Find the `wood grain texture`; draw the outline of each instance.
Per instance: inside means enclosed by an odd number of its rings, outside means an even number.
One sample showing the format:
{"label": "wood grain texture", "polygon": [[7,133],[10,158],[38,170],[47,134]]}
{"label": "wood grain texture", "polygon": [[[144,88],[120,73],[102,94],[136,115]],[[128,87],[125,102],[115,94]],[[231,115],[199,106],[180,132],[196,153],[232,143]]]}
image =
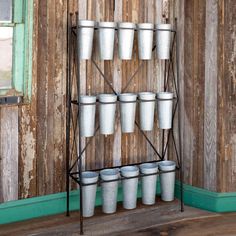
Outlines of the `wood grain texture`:
{"label": "wood grain texture", "polygon": [[204,188],[212,191],[216,191],[216,183],[217,149],[217,86],[217,75],[218,71],[217,66],[217,38],[218,16],[218,6],[216,0],[210,0],[206,2],[206,27],[205,31],[206,39],[205,48],[206,46],[205,57],[205,88],[204,117]]}
{"label": "wood grain texture", "polygon": [[218,77],[218,94],[217,92],[218,100],[217,125],[218,127],[217,131],[218,135],[218,160],[217,170],[219,173],[218,178],[218,191],[226,192],[231,191],[235,191],[236,177],[235,179],[236,167],[236,118],[236,113],[235,109],[236,105],[236,66],[235,68],[236,60],[236,30],[235,26],[236,22],[236,18],[234,13],[236,9],[236,5],[234,1],[222,1],[224,0],[218,2],[219,12],[218,46],[218,66],[219,70]]}
{"label": "wood grain texture", "polygon": [[[199,187],[203,187],[203,183],[204,139],[204,116],[205,78],[205,1],[189,1],[185,3],[185,20],[184,28],[185,33],[184,38],[185,42],[184,53],[184,71],[182,71],[183,67],[180,65],[180,107],[181,111],[180,111],[182,123],[181,125],[182,139],[182,155],[184,159],[184,163],[185,181]],[[183,59],[181,56],[179,63],[183,63]],[[182,81],[182,77],[184,72],[184,81]],[[180,44],[182,45],[181,40],[183,39],[179,39]],[[181,55],[181,47],[179,51]]]}
{"label": "wood grain texture", "polygon": [[0,132],[1,130],[0,137],[1,142],[0,149],[0,170],[1,168],[0,175],[0,203],[5,201],[18,200],[18,134],[18,107],[7,107],[5,108],[1,108],[0,115]]}
{"label": "wood grain texture", "polygon": [[193,110],[194,121],[193,122],[194,134],[193,145],[194,143],[193,154],[193,186],[203,187],[203,158],[204,152],[202,147],[204,144],[204,99],[205,95],[204,90],[205,89],[204,84],[205,62],[205,30],[206,22],[205,24],[206,13],[205,11],[206,5],[204,0],[200,1],[194,2],[194,21],[195,21],[194,25],[195,29],[194,36],[197,40],[194,41],[194,62],[195,60],[193,71],[194,69],[194,85],[193,98],[194,96],[193,105],[194,109]]}
{"label": "wood grain texture", "polygon": [[[121,140],[121,133],[120,118],[120,114],[118,109],[115,127],[114,141],[113,146],[113,165],[116,166],[120,166],[122,161]],[[122,64],[121,60],[118,59],[118,47],[114,47],[114,56],[113,71],[112,76],[113,74],[113,83],[115,91],[116,91],[121,94],[122,84],[121,78],[122,72]],[[118,22],[122,21],[122,9],[123,5],[122,4],[122,0],[117,0],[115,1],[114,10],[114,22]],[[116,35],[115,40],[115,45],[119,44],[118,43],[118,38]]]}
{"label": "wood grain texture", "polygon": [[[185,49],[184,51],[185,45],[185,1],[178,0],[174,3],[176,3],[175,8],[176,13],[175,13],[177,20],[176,24],[177,23],[176,27],[177,31],[176,40],[176,44],[178,48],[176,48],[177,52],[176,59],[176,63],[178,67],[178,71],[176,71],[178,78],[179,101],[178,112],[177,116],[178,122],[178,128],[177,132],[179,132],[177,140],[179,144],[183,144],[179,146],[179,152],[180,158],[184,159],[183,158],[183,150],[184,128],[183,130],[184,124],[184,73],[185,53]],[[184,163],[183,161],[182,166],[183,180],[185,177],[184,171],[185,161]],[[180,173],[177,173],[177,178],[180,178]]]}
{"label": "wood grain texture", "polygon": [[[39,114],[37,122],[37,175],[41,177],[37,179],[37,190],[39,195],[48,194],[64,190],[64,179],[65,164],[64,160],[65,128],[65,122],[63,112],[65,112],[65,88],[66,66],[66,53],[66,45],[62,42],[66,42],[66,1],[62,1],[58,3],[55,1],[39,1],[39,14],[38,49],[38,54],[37,63],[43,66],[38,67],[37,80],[37,113]],[[56,27],[57,31],[53,34],[52,33]]]}
{"label": "wood grain texture", "polygon": [[[37,110],[40,114],[37,121],[37,147],[36,151],[38,156],[37,161],[37,175],[42,177],[37,178],[37,184],[38,188],[37,190],[37,194],[45,194],[50,191],[48,191],[46,185],[46,177],[49,181],[50,177],[45,176],[45,172],[44,170],[47,165],[45,163],[45,151],[47,142],[46,135],[46,107],[45,109],[47,94],[47,78],[45,78],[47,74],[47,64],[48,60],[47,56],[48,44],[48,40],[47,27],[45,27],[47,24],[47,19],[48,15],[47,8],[47,1],[39,1],[39,16],[38,21],[40,22],[38,32],[40,39],[38,42],[38,55],[37,61],[41,66],[37,68],[37,89],[41,94],[37,93],[37,105],[38,109]],[[45,52],[42,53],[43,48]]]}
{"label": "wood grain texture", "polygon": [[194,89],[194,84],[192,83],[194,74],[193,73],[193,45],[194,41],[193,30],[194,22],[193,18],[194,14],[194,1],[186,1],[185,4],[186,13],[185,18],[185,36],[184,34],[185,39],[184,58],[188,58],[184,62],[184,81],[182,93],[184,97],[184,101],[183,106],[184,106],[184,110],[182,114],[183,124],[182,128],[183,130],[183,142],[184,144],[182,148],[184,153],[182,153],[184,160],[184,180],[192,185],[193,165],[193,157],[192,153],[193,147],[193,135],[192,118],[193,114],[192,109],[193,107],[192,102],[193,98],[192,93]]}
{"label": "wood grain texture", "polygon": [[65,42],[67,38],[66,34],[67,30],[65,26],[67,23],[67,4],[62,1],[57,3],[57,0],[55,3],[56,7],[55,21],[54,26],[57,30],[54,41],[55,47],[54,63],[56,65],[53,72],[53,79],[54,83],[53,88],[54,91],[53,96],[53,122],[54,120],[53,133],[54,163],[54,168],[57,174],[53,176],[54,187],[53,191],[56,192],[65,191],[65,187],[63,184],[65,181],[65,165],[66,167],[64,156],[65,158],[65,124],[66,122],[64,114],[65,114],[66,94],[66,82],[64,78],[66,78],[66,66],[67,58],[66,54],[67,48],[64,42]]}

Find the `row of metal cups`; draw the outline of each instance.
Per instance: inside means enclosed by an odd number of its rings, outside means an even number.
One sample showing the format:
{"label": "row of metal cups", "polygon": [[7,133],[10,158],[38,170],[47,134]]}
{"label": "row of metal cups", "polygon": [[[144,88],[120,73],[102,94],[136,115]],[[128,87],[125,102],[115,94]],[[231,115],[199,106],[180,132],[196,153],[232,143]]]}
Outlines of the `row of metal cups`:
{"label": "row of metal cups", "polygon": [[[162,201],[170,201],[174,200],[175,173],[176,165],[174,161],[163,161],[159,162],[154,162],[141,164],[140,166],[125,166],[119,169],[116,168],[112,169],[103,169],[100,173],[102,196],[102,206],[103,212],[108,214],[116,212],[117,204],[117,199],[119,180],[121,179],[122,184],[123,202],[123,207],[126,209],[132,209],[136,208],[137,202],[138,182],[138,178],[141,173],[141,183],[142,203],[146,205],[153,205],[156,201],[156,195],[157,177],[159,170],[163,172],[160,173],[161,197]],[[83,217],[89,217],[94,215],[94,210],[97,188],[97,183],[100,175],[96,172],[86,171],[82,173],[82,183],[84,184],[82,188],[83,196]],[[162,171],[173,171],[166,173]]]}
{"label": "row of metal cups", "polygon": [[[152,92],[142,92],[138,94],[132,93],[124,93],[119,95],[111,94],[98,94],[99,108],[99,119],[100,133],[105,135],[109,135],[114,133],[115,127],[115,119],[116,107],[117,99],[119,99],[120,105],[120,111],[121,129],[122,133],[130,133],[134,132],[137,97],[139,98],[139,108],[140,126],[141,130],[146,131],[151,131],[154,125],[155,105],[157,98],[159,129],[170,129],[172,126],[172,117],[173,97],[173,93],[169,92],[160,92],[156,94]],[[95,129],[96,97],[97,96],[92,96],[84,95],[80,97],[80,111],[81,109],[80,121],[81,137],[90,137],[94,135]]]}
{"label": "row of metal cups", "polygon": [[123,22],[119,23],[113,22],[100,22],[96,23],[95,21],[87,20],[79,20],[78,25],[78,51],[80,59],[91,59],[93,46],[94,29],[97,27],[98,31],[100,60],[113,60],[114,49],[115,31],[116,27],[118,30],[118,50],[119,58],[123,60],[131,60],[132,56],[134,37],[134,32],[137,28],[138,36],[138,45],[139,59],[146,60],[151,60],[152,56],[153,40],[153,36],[154,30],[156,33],[156,47],[157,55],[159,59],[169,59],[170,55],[171,33],[171,24],[159,24],[155,25],[151,23],[145,23],[135,24],[131,22]]}

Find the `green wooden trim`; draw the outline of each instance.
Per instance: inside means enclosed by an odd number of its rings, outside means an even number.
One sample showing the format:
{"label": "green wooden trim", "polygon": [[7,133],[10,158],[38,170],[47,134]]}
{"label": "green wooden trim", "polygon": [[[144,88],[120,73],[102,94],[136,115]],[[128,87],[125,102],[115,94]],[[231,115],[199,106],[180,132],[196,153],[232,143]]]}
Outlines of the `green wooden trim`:
{"label": "green wooden trim", "polygon": [[[60,193],[37,197],[31,198],[15,201],[8,202],[0,204],[0,224],[4,224],[45,216],[57,214],[61,213],[65,213],[66,209],[66,193]],[[185,204],[195,207],[211,211],[218,212],[229,212],[236,211],[236,192],[230,193],[222,193],[210,192],[210,191],[184,184],[184,200]],[[70,191],[70,210],[72,211],[79,210],[79,190],[75,191]],[[101,206],[101,189],[102,188],[98,187],[95,206]],[[180,198],[180,184],[177,180],[175,188],[176,190],[176,197]],[[119,188],[117,201],[119,202],[122,201],[122,190],[121,185]],[[138,193],[138,198],[142,197],[141,196],[141,185],[139,182]],[[158,180],[157,185],[157,194],[160,195],[160,184]]]}
{"label": "green wooden trim", "polygon": [[2,22],[0,22],[0,23],[0,27],[13,27],[17,24],[14,23]]}
{"label": "green wooden trim", "polygon": [[[0,204],[0,225],[34,218],[51,215],[62,213],[66,212],[66,193],[65,192],[43,196],[14,201],[12,201]],[[79,210],[79,190],[75,191],[70,191],[70,210],[72,211]],[[99,207],[102,203],[101,198],[101,189],[99,186],[96,195],[96,201],[95,205]],[[118,202],[122,201],[122,189],[120,185],[119,187],[117,199]],[[141,185],[139,182],[138,191],[138,198],[142,197],[141,196]],[[157,186],[157,191],[160,195],[160,186],[158,181]]]}
{"label": "green wooden trim", "polygon": [[16,23],[23,23],[24,15],[25,11],[24,13],[24,8],[25,0],[13,0],[13,22]]}
{"label": "green wooden trim", "polygon": [[[57,214],[65,212],[66,193],[60,193],[38,197],[9,202],[0,205],[0,224],[4,224],[14,222],[45,216],[50,215]],[[78,191],[74,191],[70,193],[70,210],[77,210],[79,206],[79,200]]]}
{"label": "green wooden trim", "polygon": [[[236,210],[236,192],[222,193],[213,192],[200,188],[195,187],[190,185],[185,184],[183,185],[184,191],[184,203],[191,206],[202,209],[215,212],[235,212]],[[176,180],[175,194],[177,198],[180,198],[180,182]]]}
{"label": "green wooden trim", "polygon": [[24,57],[25,47],[22,45],[24,45],[25,35],[25,29],[24,24],[16,24],[15,28],[14,26],[13,46],[13,79],[12,83],[13,87],[16,91],[20,93],[23,92],[24,74]]}
{"label": "green wooden trim", "polygon": [[[216,203],[215,205],[216,195],[218,193],[211,192],[204,189],[198,188],[188,185],[184,184],[183,187],[184,189],[183,194],[184,198],[184,202],[187,206],[188,205],[198,208],[210,211],[216,211]],[[177,198],[180,198],[180,182],[176,181],[175,190],[175,194]]]}
{"label": "green wooden trim", "polygon": [[25,16],[25,41],[24,48],[25,46],[24,61],[24,85],[23,85],[25,101],[31,99],[32,91],[32,62],[33,54],[32,56],[33,48],[33,20],[34,22],[33,15],[33,0],[27,0],[25,6],[25,11],[29,13],[26,15]]}

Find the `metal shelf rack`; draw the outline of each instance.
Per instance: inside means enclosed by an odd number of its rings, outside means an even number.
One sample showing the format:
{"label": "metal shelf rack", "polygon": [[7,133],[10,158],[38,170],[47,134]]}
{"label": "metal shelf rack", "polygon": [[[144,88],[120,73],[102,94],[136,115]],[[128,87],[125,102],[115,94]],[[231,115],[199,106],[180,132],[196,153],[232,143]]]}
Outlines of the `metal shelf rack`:
{"label": "metal shelf rack", "polygon": [[[80,129],[77,131],[78,127],[77,121],[80,119],[80,108],[83,104],[79,103],[80,91],[81,84],[80,83],[80,66],[77,47],[78,43],[77,37],[79,28],[78,24],[78,15],[76,12],[76,26],[72,26],[72,14],[70,14],[68,25],[68,56],[67,79],[66,83],[67,91],[67,102],[66,125],[66,182],[67,202],[66,207],[67,216],[69,216],[69,208],[70,178],[79,184],[80,202],[80,212],[83,210],[82,198],[83,200],[82,187],[91,184],[83,184],[80,182],[82,170],[82,156],[91,143],[91,141],[100,128],[97,126],[94,136],[90,138],[85,144],[84,148],[82,150],[82,139]],[[140,129],[139,123],[135,120],[135,124],[153,150],[158,159],[146,162],[156,162],[164,160],[171,139],[173,143],[173,146],[177,161],[177,166],[175,170],[171,171],[159,171],[158,173],[150,174],[140,174],[134,177],[125,177],[121,176],[119,179],[107,181],[98,180],[98,184],[105,182],[119,181],[123,179],[138,178],[145,176],[178,171],[180,174],[180,192],[181,190],[180,199],[180,207],[181,211],[184,211],[183,198],[183,173],[181,151],[178,152],[177,144],[173,130],[174,128],[174,119],[176,115],[179,102],[178,63],[178,55],[177,30],[167,30],[173,33],[170,56],[170,60],[165,60],[164,79],[164,91],[167,91],[171,76],[172,78],[172,84],[175,92],[173,113],[172,122],[172,129],[162,131],[162,152],[159,153],[152,142],[145,133],[145,132]],[[93,58],[90,60],[101,75],[105,82],[110,88],[114,94],[118,95],[114,88],[105,75],[101,70]],[[138,66],[129,79],[122,92],[125,92],[128,87],[145,62],[141,61]],[[72,99],[73,78],[76,77],[77,99]],[[80,214],[80,234],[84,234],[83,225],[83,216]],[[74,118],[72,112],[75,106],[78,109]],[[179,149],[181,148],[181,142],[180,135],[179,133],[178,141]],[[106,168],[102,168],[100,169],[91,169],[88,171],[99,171]],[[133,163],[127,165],[138,165],[145,162]],[[119,168],[126,165],[114,166],[108,168]],[[76,155],[76,159],[71,164],[73,155]],[[76,131],[78,132],[78,144],[76,138]],[[180,122],[178,122],[178,133],[180,129]],[[77,166],[77,172],[72,170]],[[175,64],[173,59],[174,55],[175,51]],[[177,19],[175,19],[175,25],[177,25]],[[99,27],[94,27],[96,31]],[[165,141],[165,135],[167,135],[167,139]],[[155,51],[155,45],[152,50]],[[78,154],[77,151],[77,143],[78,145]],[[74,135],[70,135],[72,131]],[[169,75],[172,71],[172,76]]]}

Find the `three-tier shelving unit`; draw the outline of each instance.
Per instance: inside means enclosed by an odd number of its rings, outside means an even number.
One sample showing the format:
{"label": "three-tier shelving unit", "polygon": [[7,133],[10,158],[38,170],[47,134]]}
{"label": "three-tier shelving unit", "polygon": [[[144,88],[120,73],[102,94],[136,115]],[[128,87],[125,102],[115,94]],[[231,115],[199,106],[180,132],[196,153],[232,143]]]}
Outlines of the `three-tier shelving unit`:
{"label": "three-tier shelving unit", "polygon": [[[94,136],[88,139],[83,148],[82,147],[82,139],[79,127],[80,111],[80,107],[84,105],[79,102],[81,88],[80,73],[80,65],[78,53],[78,39],[77,37],[79,28],[78,23],[78,15],[76,12],[76,25],[72,25],[72,14],[70,15],[68,25],[68,62],[66,88],[67,86],[67,103],[66,126],[66,180],[67,202],[66,208],[67,210],[67,216],[69,216],[69,208],[70,200],[69,196],[70,192],[70,178],[78,184],[79,184],[80,204],[80,234],[83,234],[83,217],[82,213],[83,209],[82,198],[83,200],[82,187],[89,184],[81,184],[81,174],[84,170],[82,157],[86,150],[89,147]],[[179,98],[178,57],[178,47],[176,25],[177,27],[177,19],[175,19],[175,29],[171,30],[167,30],[172,32],[172,38],[170,56],[170,60],[165,60],[164,79],[164,86],[163,90],[167,91],[171,79],[171,86],[175,95],[173,99],[174,101],[172,123],[172,128],[168,130],[162,130],[162,151],[160,154],[152,142],[148,137],[145,132],[140,129],[139,123],[135,120],[135,124],[145,138],[147,142],[153,150],[156,155],[157,159],[148,162],[156,162],[164,160],[167,154],[167,150],[171,142],[176,158],[177,163],[175,171],[179,171],[180,187],[180,210],[184,211],[183,200],[183,173],[181,151],[180,122],[179,117],[177,122],[173,122],[178,112]],[[92,57],[91,61],[97,70],[101,75],[105,82],[116,95],[118,94],[115,90],[113,86],[99,67],[95,60]],[[136,178],[149,175],[156,175],[174,171],[159,171],[158,173],[152,174],[139,174],[139,176],[131,177],[125,177],[121,176],[119,179],[107,181],[98,180],[98,184],[105,182],[120,181],[121,179]],[[142,61],[127,81],[126,87],[131,83],[137,73],[138,73],[144,62]],[[73,86],[76,86],[77,94],[76,99],[72,99],[72,94]],[[99,171],[106,168],[94,169],[88,171]],[[108,168],[119,168],[123,166],[113,166]],[[128,165],[138,165],[142,163],[132,163]],[[95,135],[99,130],[98,126],[95,131]],[[178,135],[177,143],[175,135]],[[154,51],[156,46],[154,46],[152,51]],[[95,30],[99,29],[95,26]],[[136,102],[144,102],[139,100]],[[173,129],[177,129],[176,133]]]}

